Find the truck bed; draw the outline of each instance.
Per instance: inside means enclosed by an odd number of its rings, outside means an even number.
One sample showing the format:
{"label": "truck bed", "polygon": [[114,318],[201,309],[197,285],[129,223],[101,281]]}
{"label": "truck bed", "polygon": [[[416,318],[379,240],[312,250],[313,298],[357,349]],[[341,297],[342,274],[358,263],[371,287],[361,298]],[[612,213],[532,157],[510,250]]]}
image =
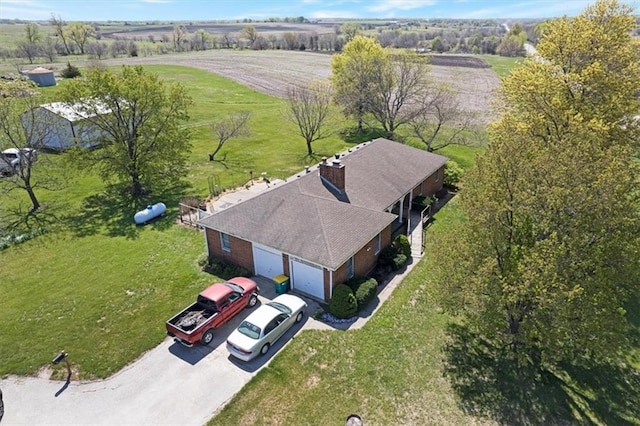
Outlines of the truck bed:
{"label": "truck bed", "polygon": [[219,314],[217,311],[208,308],[197,302],[196,302],[169,320],[167,323],[183,333],[188,335],[192,333],[200,327],[204,323],[211,318]]}

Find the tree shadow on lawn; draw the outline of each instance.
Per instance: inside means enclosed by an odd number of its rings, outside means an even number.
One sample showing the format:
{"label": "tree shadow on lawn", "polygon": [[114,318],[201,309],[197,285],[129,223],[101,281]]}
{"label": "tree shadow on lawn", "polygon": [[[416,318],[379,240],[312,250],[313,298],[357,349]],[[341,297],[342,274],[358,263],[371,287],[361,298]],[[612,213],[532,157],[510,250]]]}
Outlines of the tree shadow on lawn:
{"label": "tree shadow on lawn", "polygon": [[489,417],[503,424],[637,424],[640,414],[640,372],[628,366],[606,364],[593,366],[589,368],[568,364],[559,365],[553,372],[531,366],[518,368],[502,349],[469,331],[466,326],[450,325],[447,331],[451,342],[445,346],[445,372],[461,402],[463,409],[471,414]]}
{"label": "tree shadow on lawn", "polygon": [[[134,199],[124,193],[116,186],[109,187],[102,193],[86,197],[78,210],[66,216],[62,220],[65,226],[78,237],[101,234],[111,237],[123,236],[132,239],[137,238],[142,226],[149,226],[159,230],[165,230],[174,225],[173,219],[178,210],[178,202],[187,192],[189,186],[186,182],[178,181],[169,187],[158,190],[142,198]],[[135,212],[145,209],[147,205],[163,202],[168,208],[164,215],[149,221],[143,225],[136,225],[134,221]]]}
{"label": "tree shadow on lawn", "polygon": [[367,127],[363,128],[362,132],[358,132],[357,127],[351,127],[347,129],[340,133],[341,138],[347,143],[356,145],[361,143],[366,142],[382,137],[388,137],[387,133],[381,128],[371,128]]}

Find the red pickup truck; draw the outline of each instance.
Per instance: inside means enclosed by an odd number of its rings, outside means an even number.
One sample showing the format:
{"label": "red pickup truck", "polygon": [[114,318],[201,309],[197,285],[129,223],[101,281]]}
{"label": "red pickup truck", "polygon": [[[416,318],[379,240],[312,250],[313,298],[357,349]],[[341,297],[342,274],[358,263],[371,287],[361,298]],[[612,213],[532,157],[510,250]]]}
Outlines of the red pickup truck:
{"label": "red pickup truck", "polygon": [[199,342],[204,345],[208,345],[213,339],[215,329],[220,327],[246,307],[253,307],[257,304],[259,288],[254,280],[242,277],[236,277],[222,283],[214,283],[199,294],[196,302],[192,304],[166,322],[167,334],[175,340],[190,347]]}

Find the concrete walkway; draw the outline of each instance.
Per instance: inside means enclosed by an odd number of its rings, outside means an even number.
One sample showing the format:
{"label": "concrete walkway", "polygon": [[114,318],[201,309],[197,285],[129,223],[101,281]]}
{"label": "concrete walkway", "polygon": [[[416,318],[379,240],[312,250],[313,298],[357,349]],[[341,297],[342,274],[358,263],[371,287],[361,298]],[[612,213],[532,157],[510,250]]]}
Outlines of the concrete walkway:
{"label": "concrete walkway", "polygon": [[410,232],[411,254],[414,259],[418,259],[422,258],[423,254],[423,227],[421,213],[411,210],[410,215],[410,223],[411,227]]}
{"label": "concrete walkway", "polygon": [[227,193],[224,193],[208,205],[207,208],[210,213],[215,213],[256,196],[264,192],[279,186],[285,181],[278,179],[272,179],[267,183],[261,180],[255,180],[248,188],[244,187]]}

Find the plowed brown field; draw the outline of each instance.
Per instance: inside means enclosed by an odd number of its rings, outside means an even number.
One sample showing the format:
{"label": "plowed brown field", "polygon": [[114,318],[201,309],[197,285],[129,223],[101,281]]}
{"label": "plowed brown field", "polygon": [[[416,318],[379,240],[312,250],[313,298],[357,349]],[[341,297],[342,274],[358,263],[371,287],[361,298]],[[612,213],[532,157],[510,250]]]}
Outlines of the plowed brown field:
{"label": "plowed brown field", "polygon": [[[209,51],[170,55],[108,60],[112,64],[167,64],[188,66],[201,69],[227,77],[263,93],[284,98],[288,86],[292,84],[303,84],[314,80],[327,79],[331,72],[331,55],[307,52],[272,50],[259,51],[209,50]],[[478,123],[487,123],[496,115],[492,113],[491,101],[495,90],[500,84],[499,78],[491,68],[479,68],[432,65],[432,76],[434,80],[449,83],[459,99],[465,110],[476,115]]]}

